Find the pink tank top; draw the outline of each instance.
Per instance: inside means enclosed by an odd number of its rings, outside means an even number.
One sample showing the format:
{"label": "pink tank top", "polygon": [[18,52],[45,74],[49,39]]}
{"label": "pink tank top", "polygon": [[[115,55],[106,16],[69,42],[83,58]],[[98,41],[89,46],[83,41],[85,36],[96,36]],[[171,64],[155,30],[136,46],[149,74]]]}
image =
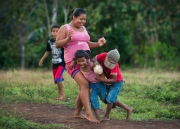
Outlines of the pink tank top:
{"label": "pink tank top", "polygon": [[[96,83],[99,82],[95,79],[100,75],[95,74],[93,70],[89,71],[90,72],[85,72],[81,70],[82,73],[87,80],[92,83]],[[90,63],[91,66],[94,64],[89,60],[88,63]]]}
{"label": "pink tank top", "polygon": [[96,83],[99,82],[95,79],[98,75],[93,72],[94,71],[84,72],[81,70],[81,71],[86,79],[90,82],[92,83]]}
{"label": "pink tank top", "polygon": [[[90,49],[87,42],[90,40],[90,37],[85,27],[83,26],[84,31],[83,32],[73,31],[73,35],[71,39],[64,47],[64,55],[65,61],[66,63],[72,61],[74,57],[74,55],[76,51],[81,49],[84,50],[90,50]],[[72,27],[68,24],[66,24],[66,25],[68,32],[71,28]]]}

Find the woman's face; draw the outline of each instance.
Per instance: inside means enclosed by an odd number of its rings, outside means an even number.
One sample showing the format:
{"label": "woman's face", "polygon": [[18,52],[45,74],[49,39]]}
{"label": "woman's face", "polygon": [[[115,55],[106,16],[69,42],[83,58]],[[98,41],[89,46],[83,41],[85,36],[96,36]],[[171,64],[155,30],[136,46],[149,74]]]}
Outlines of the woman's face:
{"label": "woman's face", "polygon": [[81,15],[77,17],[73,16],[73,22],[76,27],[80,28],[81,27],[85,24],[86,20],[86,14],[81,14]]}

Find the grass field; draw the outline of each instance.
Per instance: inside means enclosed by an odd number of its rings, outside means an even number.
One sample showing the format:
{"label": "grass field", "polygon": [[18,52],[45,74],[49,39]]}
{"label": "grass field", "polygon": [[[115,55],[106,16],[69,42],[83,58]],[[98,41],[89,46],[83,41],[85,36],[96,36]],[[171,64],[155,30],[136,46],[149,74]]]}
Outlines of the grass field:
{"label": "grass field", "polygon": [[[127,71],[122,71],[124,78],[125,82],[123,88],[119,94],[118,99],[122,101],[126,104],[133,107],[134,111],[131,117],[131,120],[150,120],[148,119],[161,120],[180,119],[180,73],[176,72],[159,71],[147,70],[146,71],[140,70],[129,70]],[[78,93],[78,86],[74,80],[65,72],[64,74],[65,82],[64,80],[65,90],[65,94],[67,98],[71,99],[67,102],[56,101],[55,99],[57,96],[57,86],[53,82],[52,74],[51,71],[33,70],[10,70],[8,71],[0,71],[0,103],[21,103],[25,102],[32,103],[41,103],[62,104],[71,107],[75,107],[75,100]],[[117,108],[111,112],[111,118],[116,119],[124,119],[125,113],[122,109]],[[101,103],[101,107],[104,111],[106,107],[105,104]]]}

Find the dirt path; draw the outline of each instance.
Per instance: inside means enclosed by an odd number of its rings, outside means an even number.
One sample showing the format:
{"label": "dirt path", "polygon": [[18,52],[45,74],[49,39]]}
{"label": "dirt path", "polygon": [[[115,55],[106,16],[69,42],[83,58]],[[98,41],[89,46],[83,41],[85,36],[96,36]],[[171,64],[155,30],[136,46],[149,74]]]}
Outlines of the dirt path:
{"label": "dirt path", "polygon": [[26,115],[28,120],[31,120],[35,122],[42,123],[61,123],[65,125],[67,125],[74,129],[180,129],[180,120],[168,121],[148,121],[144,122],[140,121],[129,121],[127,122],[123,120],[116,120],[104,121],[99,124],[90,124],[87,120],[83,119],[78,119],[73,118],[73,114],[74,110],[73,108],[69,108],[61,105],[39,104],[26,104],[22,103],[24,104],[0,104],[0,108],[5,109],[3,110],[14,111],[16,108],[16,112],[20,113],[21,111],[22,115]]}

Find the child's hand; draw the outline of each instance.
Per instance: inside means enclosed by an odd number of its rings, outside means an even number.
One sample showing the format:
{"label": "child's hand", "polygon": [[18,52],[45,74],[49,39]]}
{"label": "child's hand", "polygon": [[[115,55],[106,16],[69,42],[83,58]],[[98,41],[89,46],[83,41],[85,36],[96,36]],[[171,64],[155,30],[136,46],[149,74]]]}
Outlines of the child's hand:
{"label": "child's hand", "polygon": [[75,62],[73,60],[69,66],[69,68],[71,71],[74,66],[75,66]]}
{"label": "child's hand", "polygon": [[105,77],[99,76],[95,78],[97,79],[96,80],[100,82],[103,82],[104,78]]}
{"label": "child's hand", "polygon": [[93,69],[96,65],[100,65],[98,61],[95,61],[93,64]]}
{"label": "child's hand", "polygon": [[105,82],[106,86],[110,86],[112,84],[106,83]]}
{"label": "child's hand", "polygon": [[72,70],[72,68],[75,67],[71,64],[70,63],[69,69]]}
{"label": "child's hand", "polygon": [[40,60],[39,62],[39,66],[42,66],[43,62],[43,60]]}
{"label": "child's hand", "polygon": [[105,44],[106,42],[105,38],[103,37],[99,39],[98,42],[99,46],[101,46]]}

